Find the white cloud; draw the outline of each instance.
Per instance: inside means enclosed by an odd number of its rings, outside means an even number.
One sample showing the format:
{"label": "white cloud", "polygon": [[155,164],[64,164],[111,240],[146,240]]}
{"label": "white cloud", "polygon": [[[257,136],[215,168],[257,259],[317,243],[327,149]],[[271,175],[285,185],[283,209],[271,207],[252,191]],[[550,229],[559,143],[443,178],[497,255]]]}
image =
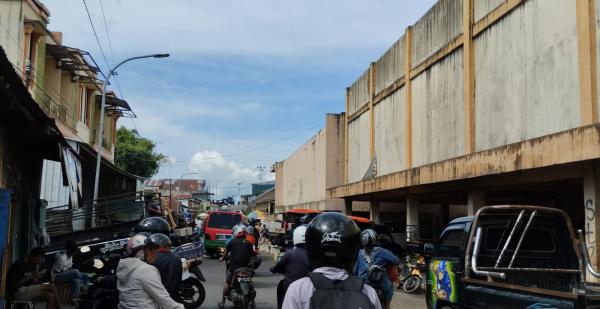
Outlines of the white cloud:
{"label": "white cloud", "polygon": [[227,160],[219,151],[202,151],[194,154],[187,168],[193,172],[198,173],[200,178],[205,179],[212,185],[211,191],[217,191],[219,197],[231,196],[238,197],[238,188],[237,184],[240,183],[241,193],[248,193],[251,184],[258,182],[259,171],[244,166],[232,160]]}

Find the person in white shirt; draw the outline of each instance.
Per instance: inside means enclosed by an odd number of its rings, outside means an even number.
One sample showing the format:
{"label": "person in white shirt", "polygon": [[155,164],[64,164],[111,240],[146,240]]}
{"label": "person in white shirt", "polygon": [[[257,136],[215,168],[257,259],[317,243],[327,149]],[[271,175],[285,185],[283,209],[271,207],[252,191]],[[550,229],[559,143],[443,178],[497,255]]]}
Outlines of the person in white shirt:
{"label": "person in white shirt", "polygon": [[365,283],[363,279],[349,275],[349,270],[353,269],[360,246],[360,230],[356,224],[344,214],[331,212],[327,212],[317,216],[308,226],[305,234],[306,250],[310,265],[314,270],[307,277],[293,281],[287,291],[281,308],[288,309],[305,309],[316,308],[339,309],[382,309],[380,301],[375,290]]}
{"label": "person in white shirt", "polygon": [[71,240],[66,243],[64,251],[59,252],[55,255],[55,259],[51,274],[52,281],[59,283],[69,283],[71,286],[71,298],[73,303],[78,303],[80,299],[80,293],[82,288],[87,288],[90,280],[87,274],[81,272],[77,269],[73,268],[73,257],[77,252],[78,248],[75,241]]}

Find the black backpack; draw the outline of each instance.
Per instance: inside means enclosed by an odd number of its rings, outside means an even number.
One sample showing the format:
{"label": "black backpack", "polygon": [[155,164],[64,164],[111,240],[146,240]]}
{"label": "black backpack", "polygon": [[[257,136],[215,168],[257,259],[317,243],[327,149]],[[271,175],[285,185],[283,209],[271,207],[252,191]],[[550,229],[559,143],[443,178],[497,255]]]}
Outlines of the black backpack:
{"label": "black backpack", "polygon": [[362,292],[364,284],[363,280],[359,278],[350,276],[345,280],[336,280],[330,279],[319,273],[312,272],[308,275],[314,286],[315,290],[310,301],[310,309],[375,309],[374,305],[370,301],[369,297]]}

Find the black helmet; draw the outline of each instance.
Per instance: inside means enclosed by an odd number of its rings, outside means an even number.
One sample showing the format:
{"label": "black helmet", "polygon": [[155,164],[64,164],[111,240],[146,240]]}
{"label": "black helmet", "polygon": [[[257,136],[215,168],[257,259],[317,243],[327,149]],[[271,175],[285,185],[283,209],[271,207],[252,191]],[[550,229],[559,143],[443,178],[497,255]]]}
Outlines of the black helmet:
{"label": "black helmet", "polygon": [[307,227],[305,238],[306,242],[306,249],[309,260],[313,268],[328,266],[351,270],[354,265],[361,242],[360,239],[360,230],[354,221],[344,214],[332,212],[327,212],[317,216]]}
{"label": "black helmet", "polygon": [[377,242],[377,234],[375,230],[371,229],[365,229],[361,234],[361,242],[363,246],[367,248],[371,248],[375,246]]}
{"label": "black helmet", "polygon": [[166,220],[159,217],[150,217],[145,219],[144,219],[134,226],[132,233],[137,234],[143,232],[147,232],[151,234],[157,233],[161,233],[166,235],[170,235],[170,227]]}
{"label": "black helmet", "polygon": [[157,233],[150,235],[145,241],[145,246],[150,249],[161,248],[171,248],[172,243],[169,237],[161,233]]}

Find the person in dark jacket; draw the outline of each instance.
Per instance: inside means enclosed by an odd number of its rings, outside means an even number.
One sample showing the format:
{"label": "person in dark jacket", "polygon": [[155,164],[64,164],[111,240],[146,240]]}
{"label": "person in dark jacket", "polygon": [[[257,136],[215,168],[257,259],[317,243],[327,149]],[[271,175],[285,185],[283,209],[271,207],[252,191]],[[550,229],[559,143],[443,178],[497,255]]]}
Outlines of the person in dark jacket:
{"label": "person in dark jacket", "polygon": [[153,254],[157,255],[153,264],[158,270],[160,274],[162,283],[172,299],[180,303],[179,292],[181,287],[182,275],[182,262],[178,255],[171,251],[172,244],[169,237],[161,233],[157,233],[147,237],[145,246],[146,254]]}
{"label": "person in dark jacket", "polygon": [[299,279],[306,277],[310,271],[310,265],[308,257],[305,250],[305,238],[306,226],[298,226],[293,232],[294,249],[288,252],[269,270],[273,273],[277,273],[284,274],[284,279],[279,282],[277,289],[277,299],[278,309],[281,309],[286,292],[290,284]]}

